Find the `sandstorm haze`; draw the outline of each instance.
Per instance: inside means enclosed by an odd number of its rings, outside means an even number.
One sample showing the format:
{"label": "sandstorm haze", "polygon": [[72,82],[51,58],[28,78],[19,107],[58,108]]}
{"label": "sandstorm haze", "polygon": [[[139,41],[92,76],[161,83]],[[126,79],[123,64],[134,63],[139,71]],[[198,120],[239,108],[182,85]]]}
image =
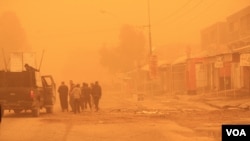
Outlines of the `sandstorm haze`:
{"label": "sandstorm haze", "polygon": [[[108,70],[101,65],[100,56],[100,51],[103,46],[107,48],[113,48],[120,45],[122,41],[126,41],[127,36],[121,37],[120,34],[122,25],[128,25],[132,26],[143,34],[145,41],[140,44],[144,46],[146,54],[148,51],[148,13],[147,0],[128,0],[124,1],[108,0],[92,0],[94,1],[70,0],[45,0],[41,1],[27,0],[0,0],[0,25],[1,47],[7,51],[35,51],[37,54],[37,61],[39,65],[43,50],[45,51],[42,66],[42,73],[47,74],[52,74],[58,81],[71,79],[77,82],[85,81],[89,82],[97,80],[101,81],[105,81],[110,79],[107,74]],[[249,0],[225,0],[221,1],[213,0],[183,0],[170,2],[162,0],[154,1],[150,0],[150,10],[152,30],[152,45],[156,50],[164,48],[164,50],[175,49],[179,53],[185,53],[185,46],[189,45],[194,50],[198,50],[200,42],[200,33],[201,29],[212,24],[217,21],[225,20],[227,16],[249,5]],[[174,48],[172,46],[178,44],[180,48]],[[162,58],[167,58],[161,51]],[[9,20],[9,24],[5,22]]]}

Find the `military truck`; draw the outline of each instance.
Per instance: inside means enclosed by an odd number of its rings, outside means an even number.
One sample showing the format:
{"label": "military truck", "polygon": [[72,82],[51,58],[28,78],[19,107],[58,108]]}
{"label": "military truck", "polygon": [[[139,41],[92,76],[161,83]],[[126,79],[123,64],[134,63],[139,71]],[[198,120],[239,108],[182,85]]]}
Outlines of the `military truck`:
{"label": "military truck", "polygon": [[16,72],[0,71],[0,105],[2,105],[2,115],[5,113],[3,112],[7,110],[11,111],[12,110],[17,114],[23,111],[32,111],[33,116],[38,117],[40,113],[40,109],[45,108],[47,113],[52,113],[56,98],[56,86],[52,76],[50,75],[46,75],[40,76],[39,72],[27,70],[26,71]]}

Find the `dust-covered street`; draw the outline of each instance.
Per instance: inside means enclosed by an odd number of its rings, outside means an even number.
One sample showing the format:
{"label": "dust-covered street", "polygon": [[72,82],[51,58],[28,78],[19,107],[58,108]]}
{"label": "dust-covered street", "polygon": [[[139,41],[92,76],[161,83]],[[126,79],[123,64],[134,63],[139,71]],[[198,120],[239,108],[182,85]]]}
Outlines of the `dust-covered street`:
{"label": "dust-covered street", "polygon": [[33,117],[29,111],[17,115],[12,112],[5,111],[5,115],[0,127],[0,140],[9,141],[13,141],[18,140],[22,141],[33,140],[40,141],[47,140],[78,141],[83,140],[88,141],[129,140],[136,141],[140,140],[149,141],[154,140],[167,141],[217,141],[221,140],[221,124],[246,124],[250,122],[250,113],[249,109],[250,101],[250,97],[243,95],[237,96],[227,95],[229,96],[212,94],[210,95],[173,95],[145,96],[143,101],[139,101],[134,97],[125,97],[116,92],[105,92],[100,104],[101,110],[98,112],[87,110],[79,114],[75,114],[71,112],[61,112],[58,100],[53,114],[46,114],[45,110],[41,110],[41,115],[37,118]]}
{"label": "dust-covered street", "polygon": [[232,140],[243,141],[242,139],[250,140],[250,5],[249,0],[180,0],[176,1],[130,0],[96,0],[92,1],[82,0],[73,1],[69,0],[0,0],[0,141],[225,141]]}

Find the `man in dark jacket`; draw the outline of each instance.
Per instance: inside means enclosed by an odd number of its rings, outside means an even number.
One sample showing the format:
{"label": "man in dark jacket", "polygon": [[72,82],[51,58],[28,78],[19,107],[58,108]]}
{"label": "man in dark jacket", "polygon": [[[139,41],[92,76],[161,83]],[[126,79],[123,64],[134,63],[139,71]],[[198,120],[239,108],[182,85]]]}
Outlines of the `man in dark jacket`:
{"label": "man in dark jacket", "polygon": [[99,81],[96,81],[92,89],[92,94],[93,100],[95,107],[96,111],[99,111],[99,100],[101,99],[102,93],[102,89],[98,82]]}
{"label": "man in dark jacket", "polygon": [[72,113],[73,112],[75,111],[74,106],[75,108],[74,103],[74,99],[72,94],[71,96],[71,93],[73,89],[75,86],[74,82],[72,81],[74,80],[70,80],[69,83],[69,87],[70,85],[69,90],[69,102],[71,109]]}
{"label": "man in dark jacket", "polygon": [[91,100],[91,90],[87,83],[83,83],[82,92],[82,97],[83,101],[82,99],[83,103],[82,101],[83,107],[83,109],[87,109],[87,104],[89,106],[90,110],[92,109]]}
{"label": "man in dark jacket", "polygon": [[66,86],[64,82],[61,82],[61,84],[58,89],[58,90],[60,101],[62,111],[64,112],[64,110],[67,110],[68,112],[68,96],[69,90],[67,84]]}

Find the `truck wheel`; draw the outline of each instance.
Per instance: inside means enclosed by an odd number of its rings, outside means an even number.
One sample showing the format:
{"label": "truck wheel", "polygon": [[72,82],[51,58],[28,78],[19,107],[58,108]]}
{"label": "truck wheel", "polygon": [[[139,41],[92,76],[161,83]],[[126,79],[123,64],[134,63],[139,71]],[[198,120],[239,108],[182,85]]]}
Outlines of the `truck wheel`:
{"label": "truck wheel", "polygon": [[17,114],[18,114],[23,110],[21,109],[14,109],[14,113]]}
{"label": "truck wheel", "polygon": [[53,113],[53,107],[47,107],[46,110],[47,113]]}
{"label": "truck wheel", "polygon": [[38,117],[40,114],[40,109],[38,108],[34,109],[32,109],[32,114],[34,117]]}

